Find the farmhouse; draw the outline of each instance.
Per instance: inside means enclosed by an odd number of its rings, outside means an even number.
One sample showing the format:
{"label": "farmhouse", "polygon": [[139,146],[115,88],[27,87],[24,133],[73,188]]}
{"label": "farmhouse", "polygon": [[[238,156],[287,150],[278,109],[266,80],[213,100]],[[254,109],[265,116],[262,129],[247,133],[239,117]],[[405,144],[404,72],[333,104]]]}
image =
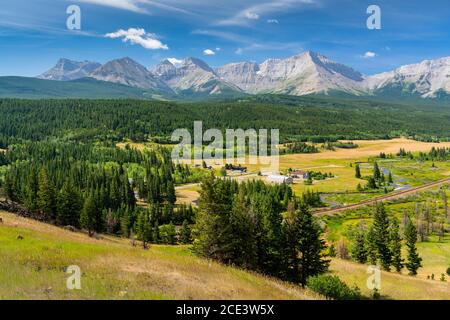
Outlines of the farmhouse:
{"label": "farmhouse", "polygon": [[303,179],[305,180],[309,178],[309,172],[300,170],[296,170],[288,173],[288,176],[294,179]]}
{"label": "farmhouse", "polygon": [[226,170],[231,170],[232,172],[239,173],[246,173],[247,171],[247,167],[244,167],[240,165],[236,166],[231,164],[226,164],[225,166]]}
{"label": "farmhouse", "polygon": [[268,183],[269,182],[280,184],[284,183],[288,184],[292,184],[293,182],[293,178],[291,177],[280,175],[269,175],[267,179]]}

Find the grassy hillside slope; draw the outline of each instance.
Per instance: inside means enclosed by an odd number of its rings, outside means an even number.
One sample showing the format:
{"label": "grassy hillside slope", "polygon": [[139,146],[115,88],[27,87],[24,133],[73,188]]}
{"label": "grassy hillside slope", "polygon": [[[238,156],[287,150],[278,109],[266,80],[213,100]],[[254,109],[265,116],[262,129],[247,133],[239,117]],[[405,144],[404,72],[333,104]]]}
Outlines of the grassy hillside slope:
{"label": "grassy hillside slope", "polygon": [[[187,247],[153,246],[148,250],[131,246],[128,240],[110,237],[105,237],[99,240],[90,238],[83,234],[75,233],[31,220],[21,218],[7,212],[0,212],[0,217],[4,220],[0,225],[0,299],[227,299],[319,299],[317,295],[301,288],[276,280],[222,265],[195,257]],[[78,265],[82,272],[82,290],[68,290],[65,285],[68,275],[64,271],[69,265]],[[18,235],[23,236],[22,240],[18,239]]]}

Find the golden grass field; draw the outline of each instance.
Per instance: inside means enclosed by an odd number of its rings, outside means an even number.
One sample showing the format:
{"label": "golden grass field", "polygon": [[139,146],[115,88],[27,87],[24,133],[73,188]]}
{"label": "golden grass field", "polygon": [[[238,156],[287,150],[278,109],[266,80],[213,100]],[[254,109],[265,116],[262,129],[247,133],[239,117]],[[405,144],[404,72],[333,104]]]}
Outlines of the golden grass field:
{"label": "golden grass field", "polygon": [[[432,262],[428,254],[421,250],[421,254],[427,266],[420,271],[421,275],[414,277],[408,276],[404,271],[402,275],[395,272],[386,272],[382,271],[381,278],[381,288],[380,293],[384,299],[407,300],[450,300],[450,282],[442,282],[439,280],[440,274],[436,274],[436,280],[428,280],[423,276],[428,268],[435,269],[439,269],[435,266],[429,266]],[[367,296],[371,295],[372,291],[367,288],[367,280],[369,276],[367,272],[368,266],[345,260],[333,259],[330,267],[331,271],[337,275],[349,285],[356,285],[360,288],[362,293]],[[450,249],[449,245],[446,250]]]}
{"label": "golden grass field", "polygon": [[[0,212],[3,222],[0,226],[0,290],[0,299],[251,299],[322,299],[317,294],[287,283],[250,272],[239,270],[195,257],[186,246],[151,246],[149,250],[131,246],[129,240],[106,236],[98,240],[90,238],[86,235],[69,231],[4,212]],[[426,279],[426,275],[432,272],[439,276],[450,255],[450,239],[440,247],[420,245],[420,253],[424,260],[424,267],[417,278],[403,274],[382,272],[382,285],[381,294],[388,299],[450,299],[450,283]],[[367,297],[371,292],[366,286],[368,266],[333,258],[330,270],[351,286],[357,285]],[[70,265],[79,265],[82,271],[82,290],[67,290],[66,285],[67,274],[63,271]],[[17,240],[18,235],[23,236],[24,240]]]}
{"label": "golden grass field", "polygon": [[[93,239],[81,233],[75,233],[59,228],[16,216],[5,212],[0,212],[0,216],[3,220],[0,226],[0,299],[232,299],[320,299],[318,295],[297,286],[249,272],[240,270],[196,257],[187,246],[162,246],[152,245],[149,250],[144,250],[140,247],[132,247],[129,240],[106,236],[99,240]],[[67,290],[66,285],[67,275],[64,269],[71,265],[78,265],[82,272],[82,290]],[[16,239],[20,235],[24,240]]]}
{"label": "golden grass field", "polygon": [[[389,154],[395,154],[402,148],[408,151],[415,152],[421,151],[425,152],[429,151],[433,147],[450,147],[450,142],[438,143],[429,143],[416,141],[403,138],[388,140],[372,140],[352,141],[359,146],[357,149],[337,149],[333,151],[326,150],[315,154],[297,154],[283,155],[279,157],[280,171],[287,171],[289,168],[314,171],[320,171],[324,173],[332,173],[336,178],[320,181],[314,181],[313,185],[309,186],[305,185],[301,182],[295,183],[292,186],[293,190],[299,195],[307,190],[312,190],[325,193],[348,192],[354,192],[357,188],[358,184],[365,185],[367,181],[355,178],[355,169],[353,165],[358,162],[367,162],[369,158],[377,156],[382,152]],[[184,203],[198,199],[198,188],[191,188],[177,191],[181,202]],[[256,173],[267,169],[266,165],[245,164],[248,168],[250,173]],[[240,177],[236,175],[235,179],[266,179],[251,175]],[[363,176],[371,174],[371,169],[362,167],[361,170]],[[246,163],[244,159],[238,159],[235,163]],[[441,175],[450,175],[450,165],[447,171]],[[215,164],[210,164],[216,167]]]}

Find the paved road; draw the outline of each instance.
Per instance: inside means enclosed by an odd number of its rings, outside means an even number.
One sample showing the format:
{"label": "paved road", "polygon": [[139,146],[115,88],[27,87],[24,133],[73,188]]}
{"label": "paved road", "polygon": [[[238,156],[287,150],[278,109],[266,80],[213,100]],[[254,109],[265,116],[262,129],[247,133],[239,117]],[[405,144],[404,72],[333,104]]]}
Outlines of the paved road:
{"label": "paved road", "polygon": [[331,209],[327,208],[314,211],[314,214],[317,216],[331,215],[345,211],[351,209],[355,209],[366,206],[370,205],[374,205],[375,203],[384,201],[393,200],[412,194],[430,189],[431,188],[439,186],[450,183],[450,178],[446,178],[438,181],[433,182],[414,188],[393,193],[375,198],[368,200],[363,201],[359,203],[354,204]]}

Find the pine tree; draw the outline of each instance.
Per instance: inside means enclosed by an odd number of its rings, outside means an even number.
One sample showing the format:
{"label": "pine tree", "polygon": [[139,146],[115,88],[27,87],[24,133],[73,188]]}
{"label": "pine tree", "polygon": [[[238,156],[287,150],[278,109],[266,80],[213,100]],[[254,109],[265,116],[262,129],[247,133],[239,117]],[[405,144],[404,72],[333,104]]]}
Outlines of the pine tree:
{"label": "pine tree", "polygon": [[33,210],[37,209],[38,205],[37,203],[38,201],[38,196],[39,184],[38,175],[35,169],[33,168],[30,173],[28,178],[26,199],[25,200],[25,204],[28,209]]}
{"label": "pine tree", "polygon": [[191,232],[191,228],[190,228],[187,220],[184,220],[182,226],[180,230],[179,240],[181,244],[188,244],[192,243]]}
{"label": "pine tree", "polygon": [[304,287],[308,277],[322,274],[328,270],[329,262],[325,257],[324,252],[326,248],[325,242],[322,238],[322,231],[306,205],[301,204],[299,210],[294,215],[288,223],[288,230],[287,234],[288,240],[292,254],[289,262],[291,273],[291,280],[297,281]]}
{"label": "pine tree", "polygon": [[364,264],[367,262],[368,258],[368,254],[366,246],[366,237],[363,231],[364,230],[360,230],[356,233],[355,237],[351,252],[351,255],[354,260],[360,263]]}
{"label": "pine tree", "polygon": [[152,237],[151,237],[153,242],[155,243],[159,243],[161,239],[160,235],[160,231],[159,224],[158,220],[156,220],[153,227],[152,232]]}
{"label": "pine tree", "polygon": [[98,232],[102,232],[105,230],[107,210],[102,206],[100,190],[96,189],[93,193],[93,201],[95,205],[94,210],[94,231]]}
{"label": "pine tree", "polygon": [[96,205],[94,197],[91,193],[85,200],[84,203],[80,218],[80,226],[85,229],[88,230],[89,236],[92,236],[95,229],[97,208]]}
{"label": "pine tree", "polygon": [[54,218],[56,214],[56,193],[54,185],[49,176],[46,169],[42,167],[39,173],[39,177],[38,178],[39,182],[39,186],[37,194],[37,204],[39,209],[50,218]]}
{"label": "pine tree", "polygon": [[239,193],[236,197],[230,217],[230,223],[232,227],[232,233],[236,236],[232,239],[233,263],[234,263],[245,268],[255,269],[257,264],[257,242],[254,230],[255,225],[253,217],[253,209],[247,205],[244,188],[240,188]]}
{"label": "pine tree", "polygon": [[378,254],[374,231],[373,226],[368,230],[366,237],[366,242],[367,254],[368,260],[371,265],[376,265],[378,260]]}
{"label": "pine tree", "polygon": [[172,181],[169,181],[167,185],[167,202],[171,204],[175,204],[176,202],[176,194],[174,186]]}
{"label": "pine tree", "polygon": [[397,272],[401,272],[402,268],[403,268],[402,249],[402,239],[400,235],[400,229],[398,220],[394,218],[391,223],[390,230],[389,229],[390,237],[390,249],[392,253],[392,264]]}
{"label": "pine tree", "polygon": [[6,174],[5,179],[5,183],[4,181],[5,187],[5,192],[8,200],[12,201],[13,202],[18,202],[19,200],[18,192],[17,179],[15,175]]}
{"label": "pine tree", "polygon": [[121,227],[121,232],[123,236],[127,238],[130,237],[130,233],[132,225],[131,218],[131,216],[129,208],[127,207],[124,211],[120,221]]}
{"label": "pine tree", "polygon": [[355,177],[359,179],[361,179],[362,175],[361,177],[360,165],[358,164],[356,164],[355,169]]}
{"label": "pine tree", "polygon": [[377,250],[377,255],[381,263],[382,268],[387,271],[390,271],[390,266],[392,262],[392,253],[390,249],[390,243],[389,226],[390,224],[387,213],[383,204],[382,203],[375,206],[373,227],[374,237],[375,242]]}
{"label": "pine tree", "polygon": [[389,184],[393,184],[394,183],[392,174],[390,171],[388,177],[388,182]]}
{"label": "pine tree", "polygon": [[374,168],[373,177],[375,181],[379,181],[381,178],[381,172],[380,170],[377,162],[374,163]]}
{"label": "pine tree", "polygon": [[149,214],[147,211],[141,211],[138,216],[136,224],[136,235],[138,240],[142,241],[143,248],[146,249],[147,247],[147,243],[150,241],[151,237],[151,231],[152,231]]}
{"label": "pine tree", "polygon": [[409,220],[405,229],[405,238],[407,249],[407,261],[405,265],[408,270],[410,275],[417,275],[417,270],[423,265],[421,264],[422,260],[417,251],[416,245],[417,239],[417,231],[414,225],[410,219]]}
{"label": "pine tree", "polygon": [[229,220],[232,208],[232,204],[233,198],[231,186],[233,182],[226,180],[217,179],[213,176],[211,176],[203,182],[202,187],[198,214],[197,219],[194,245],[193,250],[201,256],[214,259],[224,263],[228,263],[232,261],[233,254],[232,249],[232,243],[234,236],[232,232],[232,227]]}
{"label": "pine tree", "polygon": [[57,220],[59,224],[64,225],[68,225],[76,227],[79,225],[80,214],[83,206],[81,197],[71,181],[67,180],[64,184],[59,194],[58,199]]}
{"label": "pine tree", "polygon": [[373,177],[369,177],[367,187],[369,189],[377,189],[378,187],[374,178]]}

